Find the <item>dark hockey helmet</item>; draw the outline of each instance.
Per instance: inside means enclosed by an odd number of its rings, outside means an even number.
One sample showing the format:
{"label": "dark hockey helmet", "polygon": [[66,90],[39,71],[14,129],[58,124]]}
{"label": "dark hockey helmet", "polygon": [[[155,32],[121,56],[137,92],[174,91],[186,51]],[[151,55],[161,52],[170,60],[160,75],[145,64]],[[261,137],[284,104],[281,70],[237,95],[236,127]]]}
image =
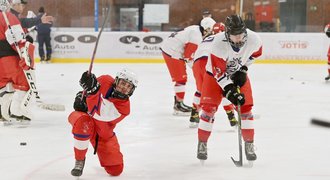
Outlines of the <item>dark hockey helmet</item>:
{"label": "dark hockey helmet", "polygon": [[[244,45],[247,39],[247,35],[246,26],[244,22],[240,16],[238,15],[231,15],[226,18],[225,23],[226,28],[225,33],[227,38],[229,42],[233,47],[240,48]],[[236,41],[232,40],[230,37],[230,35],[235,36],[241,35],[242,36],[240,40]]]}
{"label": "dark hockey helmet", "polygon": [[[123,99],[128,99],[133,93],[137,86],[138,82],[137,75],[133,72],[130,70],[126,69],[122,69],[122,70],[118,72],[116,78],[115,77],[115,82],[113,86],[113,92],[112,96],[116,98]],[[123,92],[123,91],[121,88],[121,87],[124,82],[125,87],[125,90],[127,90],[127,92]],[[127,88],[127,84],[129,84],[128,86],[130,86],[130,89],[126,89]]]}

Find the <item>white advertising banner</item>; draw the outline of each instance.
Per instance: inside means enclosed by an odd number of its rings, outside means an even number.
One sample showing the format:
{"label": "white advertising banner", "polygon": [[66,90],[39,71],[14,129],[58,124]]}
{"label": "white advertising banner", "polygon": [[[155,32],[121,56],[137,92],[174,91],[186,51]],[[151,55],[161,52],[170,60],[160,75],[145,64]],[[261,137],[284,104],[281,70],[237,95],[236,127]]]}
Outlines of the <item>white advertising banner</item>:
{"label": "white advertising banner", "polygon": [[[104,60],[99,62],[123,62],[127,61],[132,62],[163,62],[161,52],[159,49],[165,39],[169,36],[171,32],[103,32],[100,39],[95,59]],[[289,62],[296,61],[297,63],[314,62],[326,62],[330,39],[323,33],[259,33],[263,42],[263,55],[259,58],[258,62]],[[93,51],[98,33],[96,32],[52,32],[52,44],[53,52],[52,56],[55,62],[87,62],[92,56]]]}
{"label": "white advertising banner", "polygon": [[274,60],[295,61],[318,61],[327,59],[327,54],[329,46],[329,40],[324,33],[259,33],[262,39],[263,43],[263,55],[259,59],[266,60]]}

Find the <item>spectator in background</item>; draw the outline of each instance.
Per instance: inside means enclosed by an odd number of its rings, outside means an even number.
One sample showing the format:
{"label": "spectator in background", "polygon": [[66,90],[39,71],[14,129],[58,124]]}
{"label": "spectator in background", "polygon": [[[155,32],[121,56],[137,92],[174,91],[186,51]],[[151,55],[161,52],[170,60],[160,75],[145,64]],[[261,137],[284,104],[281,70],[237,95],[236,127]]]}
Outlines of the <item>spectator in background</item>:
{"label": "spectator in background", "polygon": [[[37,25],[37,34],[38,32],[37,38],[39,46],[38,51],[39,49],[40,62],[42,63],[44,62],[49,63],[51,59],[52,48],[51,45],[51,37],[50,35],[51,31],[52,23],[41,23]],[[38,13],[39,11],[39,15],[44,14],[45,14],[45,10],[44,7],[40,7]],[[46,48],[46,55],[45,57],[44,44]]]}
{"label": "spectator in background", "polygon": [[210,17],[211,19],[212,15],[209,10],[205,9],[207,10],[205,10],[202,12],[202,16],[203,18],[208,17]]}

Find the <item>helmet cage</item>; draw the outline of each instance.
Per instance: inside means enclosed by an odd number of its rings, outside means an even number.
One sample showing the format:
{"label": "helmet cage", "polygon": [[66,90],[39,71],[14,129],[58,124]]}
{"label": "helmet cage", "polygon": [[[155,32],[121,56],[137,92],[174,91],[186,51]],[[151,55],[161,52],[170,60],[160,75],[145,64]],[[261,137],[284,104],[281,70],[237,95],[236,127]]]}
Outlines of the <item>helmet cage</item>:
{"label": "helmet cage", "polygon": [[[133,93],[136,87],[132,82],[126,79],[121,78],[117,77],[116,77],[114,85],[113,95],[118,98],[121,99],[128,99]],[[126,94],[123,93],[117,90],[116,88],[118,85],[121,79],[122,80],[123,80],[131,84],[132,86],[131,90]]]}
{"label": "helmet cage", "polygon": [[244,35],[241,41],[237,42],[233,42],[230,37],[231,34],[230,34],[226,32],[225,34],[228,41],[231,45],[232,46],[236,48],[240,48],[243,47],[247,40],[247,33],[246,31],[242,33],[244,33]]}
{"label": "helmet cage", "polygon": [[[116,98],[123,99],[128,99],[133,93],[137,86],[138,82],[136,75],[136,74],[131,71],[127,70],[128,69],[124,69],[119,72],[118,72],[116,77],[115,80],[113,87],[114,87],[112,96]],[[123,80],[131,84],[132,86],[131,90],[126,94],[123,93],[117,90],[116,88],[119,84],[120,80]]]}
{"label": "helmet cage", "polygon": [[[246,43],[247,39],[247,35],[246,26],[244,22],[239,15],[231,15],[226,18],[225,25],[226,27],[225,34],[228,41],[233,47],[240,48]],[[231,40],[230,35],[237,35],[241,34],[244,33],[244,35],[241,42],[236,42],[236,43]]]}

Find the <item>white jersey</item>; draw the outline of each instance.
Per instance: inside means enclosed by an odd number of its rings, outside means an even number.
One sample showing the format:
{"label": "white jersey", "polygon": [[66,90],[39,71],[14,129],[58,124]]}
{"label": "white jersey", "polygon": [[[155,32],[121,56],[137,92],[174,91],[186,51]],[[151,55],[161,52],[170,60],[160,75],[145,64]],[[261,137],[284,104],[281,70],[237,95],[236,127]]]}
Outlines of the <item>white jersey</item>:
{"label": "white jersey", "polygon": [[164,42],[161,48],[163,52],[169,55],[173,58],[178,59],[183,59],[188,57],[184,57],[185,50],[186,52],[187,50],[185,48],[188,43],[193,44],[197,46],[201,43],[202,39],[202,34],[198,25],[193,25],[187,27],[181,31],[172,33]]}
{"label": "white jersey", "polygon": [[211,48],[215,35],[213,35],[206,37],[198,46],[198,48],[195,53],[194,57],[194,61],[195,61],[203,57],[209,57],[211,49]]}
{"label": "white jersey", "polygon": [[225,33],[220,33],[214,36],[214,42],[212,43],[210,59],[206,66],[207,71],[213,74],[221,88],[223,88],[227,85],[233,83],[230,76],[240,69],[243,65],[248,66],[253,63],[253,58],[257,57],[261,55],[262,48],[262,44],[261,39],[258,34],[248,29],[247,30],[247,40],[244,45],[240,48],[238,52],[235,51],[226,38]]}

